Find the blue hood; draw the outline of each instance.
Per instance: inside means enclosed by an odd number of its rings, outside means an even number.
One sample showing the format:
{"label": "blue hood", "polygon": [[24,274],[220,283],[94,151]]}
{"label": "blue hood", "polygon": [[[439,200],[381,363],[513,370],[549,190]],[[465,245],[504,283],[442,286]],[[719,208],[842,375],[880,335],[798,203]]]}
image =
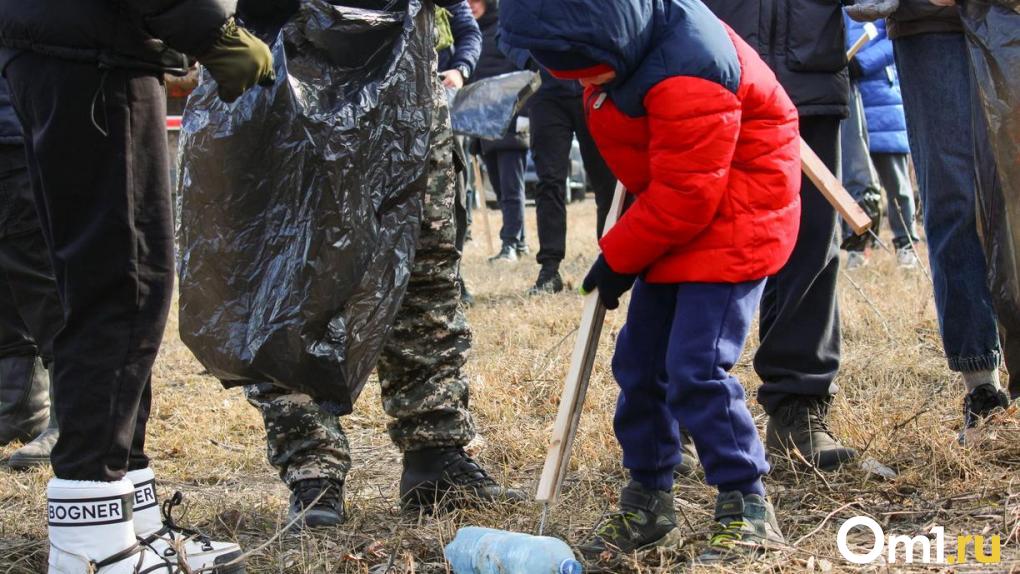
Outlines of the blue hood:
{"label": "blue hood", "polygon": [[674,76],[694,76],[717,82],[735,93],[740,81],[740,68],[736,50],[722,24],[699,0],[501,0],[501,24],[503,40],[508,46],[527,50],[574,51],[612,67],[617,73],[617,79],[606,88],[619,109],[631,116],[644,115],[643,97],[655,84]]}

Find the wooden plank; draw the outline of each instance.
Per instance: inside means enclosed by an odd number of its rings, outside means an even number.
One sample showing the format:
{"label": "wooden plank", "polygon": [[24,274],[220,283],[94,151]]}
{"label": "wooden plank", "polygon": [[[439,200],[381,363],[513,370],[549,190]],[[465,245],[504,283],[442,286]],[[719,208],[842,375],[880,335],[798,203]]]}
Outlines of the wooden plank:
{"label": "wooden plank", "polygon": [[481,156],[474,156],[473,158],[475,181],[475,192],[479,202],[479,208],[482,213],[483,225],[488,247],[490,254],[496,254],[493,237],[492,228],[490,221],[489,209],[487,203],[486,192],[481,167]]}
{"label": "wooden plank", "polygon": [[846,190],[841,183],[803,139],[801,139],[801,159],[803,171],[830,203],[850,226],[856,234],[860,235],[868,231],[872,224],[871,218],[863,210]]}
{"label": "wooden plank", "polygon": [[[536,494],[536,501],[551,503],[557,498],[568,470],[570,457],[597,352],[606,310],[595,291],[585,296],[583,311],[568,373],[561,397],[545,463]],[[614,225],[622,212],[626,190],[618,183],[605,225],[604,234]]]}

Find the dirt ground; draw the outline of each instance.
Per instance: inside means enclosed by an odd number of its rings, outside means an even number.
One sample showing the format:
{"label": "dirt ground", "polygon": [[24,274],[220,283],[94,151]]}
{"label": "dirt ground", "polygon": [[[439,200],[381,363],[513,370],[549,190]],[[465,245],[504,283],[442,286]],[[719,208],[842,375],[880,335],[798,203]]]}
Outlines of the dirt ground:
{"label": "dirt ground", "polygon": [[[931,282],[921,270],[898,270],[892,254],[878,250],[869,266],[842,276],[839,297],[843,320],[843,366],[830,426],[853,447],[899,472],[889,480],[857,468],[826,475],[779,460],[766,483],[791,549],[761,563],[733,565],[731,571],[829,572],[858,571],[859,567],[841,558],[836,543],[838,527],[851,516],[868,515],[883,525],[887,534],[926,534],[935,525],[944,527],[954,555],[956,534],[1001,535],[1001,564],[984,567],[985,571],[1007,571],[1019,564],[1020,494],[1016,471],[1020,466],[1020,426],[1014,413],[997,428],[997,435],[967,450],[953,440],[960,424],[961,383],[944,365],[933,305]],[[176,308],[154,373],[155,397],[148,446],[164,497],[179,489],[186,494],[187,521],[220,538],[237,540],[252,553],[249,573],[448,573],[440,552],[461,525],[479,525],[535,533],[542,511],[536,503],[426,517],[402,515],[396,503],[401,458],[387,438],[377,385],[370,384],[352,415],[343,418],[354,452],[354,468],[346,483],[350,522],[335,531],[302,535],[278,534],[285,520],[288,493],[266,461],[261,419],[238,390],[224,390],[203,370],[177,336]],[[467,312],[475,332],[475,348],[467,369],[472,382],[472,407],[481,436],[472,448],[497,479],[534,492],[567,366],[582,299],[572,289],[556,296],[524,297],[538,270],[532,255],[513,267],[490,266],[482,217],[476,217],[473,242],[468,246],[463,270],[478,303]],[[608,368],[614,339],[623,321],[622,311],[609,314],[565,493],[550,511],[547,532],[577,543],[604,512],[613,508],[624,476],[611,422],[617,392]],[[45,488],[49,469],[19,474],[0,467],[0,573],[44,573],[46,561]],[[687,543],[676,554],[632,556],[611,567],[614,572],[684,572],[684,562],[703,547],[711,525],[714,492],[697,477],[677,483],[674,496]],[[594,256],[594,207],[591,201],[570,206],[569,254],[563,270],[566,280],[576,287]],[[749,365],[756,334],[737,370],[752,399],[758,382]],[[849,542],[861,552],[870,537],[855,531]],[[980,567],[931,565],[929,571],[972,571]],[[533,209],[528,211],[528,240],[537,248]],[[751,408],[762,429],[766,420],[754,402]],[[897,571],[904,566],[878,564],[874,571]],[[2,461],[19,445],[0,447]],[[493,225],[498,226],[499,212],[491,212]]]}

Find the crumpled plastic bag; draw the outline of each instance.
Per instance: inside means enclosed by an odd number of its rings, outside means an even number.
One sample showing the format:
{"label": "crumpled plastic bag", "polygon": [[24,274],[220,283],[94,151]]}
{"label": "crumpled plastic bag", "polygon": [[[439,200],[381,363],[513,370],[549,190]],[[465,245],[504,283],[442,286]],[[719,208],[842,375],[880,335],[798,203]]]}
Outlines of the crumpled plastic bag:
{"label": "crumpled plastic bag", "polygon": [[[304,0],[298,13],[280,30],[272,44],[277,80],[272,88],[254,88],[232,105],[216,98],[216,85],[207,74],[188,102],[181,131],[180,328],[182,339],[211,373],[229,386],[268,381],[308,394],[337,414],[348,413],[376,362],[407,287],[419,229],[432,126],[434,77],[427,62],[435,57],[430,34],[431,16],[418,0],[348,0],[357,6],[336,6],[322,0]],[[385,3],[397,5],[389,10],[371,8]]]}
{"label": "crumpled plastic bag", "polygon": [[978,202],[980,229],[988,263],[989,282],[994,304],[1003,334],[1005,355],[1011,374],[1011,385],[1020,390],[1020,131],[1020,14],[999,2],[969,0],[961,6],[961,14],[966,32],[970,56],[980,98],[980,108],[975,115],[975,128],[978,157],[994,156],[994,166],[987,162],[988,168],[978,173]]}
{"label": "crumpled plastic bag", "polygon": [[468,85],[458,90],[450,99],[450,109],[453,132],[457,135],[480,138],[486,140],[498,140],[507,135],[516,116],[523,108],[528,98],[535,93],[542,83],[538,73],[530,71],[518,71],[484,79]]}

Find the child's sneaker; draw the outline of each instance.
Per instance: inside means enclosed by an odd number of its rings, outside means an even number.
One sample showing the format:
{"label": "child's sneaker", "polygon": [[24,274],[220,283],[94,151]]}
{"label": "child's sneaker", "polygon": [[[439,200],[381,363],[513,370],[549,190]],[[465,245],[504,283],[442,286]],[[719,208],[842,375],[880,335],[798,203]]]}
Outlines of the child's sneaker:
{"label": "child's sneaker", "polygon": [[896,252],[898,267],[905,269],[912,269],[917,267],[918,261],[916,254],[913,248],[908,245],[908,246],[897,248]]}
{"label": "child's sneaker", "polygon": [[753,558],[767,551],[784,547],[786,543],[777,523],[773,506],[768,500],[756,494],[744,495],[737,491],[718,494],[715,512],[717,528],[710,541],[709,546],[697,559],[698,563],[706,565]]}
{"label": "child's sneaker", "polygon": [[637,482],[631,481],[621,492],[619,511],[608,515],[598,524],[590,538],[578,546],[578,550],[587,559],[609,558],[603,554],[628,553],[654,547],[664,547],[679,548],[684,543],[677,525],[672,493],[663,491],[646,489]]}

